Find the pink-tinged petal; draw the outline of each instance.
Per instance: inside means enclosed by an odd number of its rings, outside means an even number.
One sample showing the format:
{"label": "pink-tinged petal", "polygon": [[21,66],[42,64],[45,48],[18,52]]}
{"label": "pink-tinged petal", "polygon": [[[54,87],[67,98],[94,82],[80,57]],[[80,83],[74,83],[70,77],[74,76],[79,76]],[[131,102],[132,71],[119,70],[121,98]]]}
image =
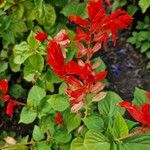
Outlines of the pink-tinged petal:
{"label": "pink-tinged petal", "polygon": [[92,49],[93,54],[94,53],[101,49],[102,45],[101,43],[96,43]]}
{"label": "pink-tinged petal", "polygon": [[78,25],[82,26],[83,27],[87,27],[85,28],[89,27],[90,23],[87,21],[77,16],[69,16],[69,20],[77,24]]}
{"label": "pink-tinged petal", "polygon": [[82,61],[84,60],[78,59],[78,65],[82,67],[84,67],[85,63]]}
{"label": "pink-tinged petal", "polygon": [[99,73],[97,73],[94,77],[94,81],[97,81],[105,79],[107,75],[107,71],[103,71]]}
{"label": "pink-tinged petal", "polygon": [[87,30],[86,32],[81,29],[83,28],[77,27],[76,31],[76,35],[74,39],[76,41],[86,41],[88,44],[90,40],[89,32]]}
{"label": "pink-tinged petal", "polygon": [[93,70],[99,67],[101,63],[98,59],[97,61],[92,64],[92,68]]}
{"label": "pink-tinged petal", "polygon": [[150,92],[149,92],[147,93],[146,94],[147,97],[150,101]]}
{"label": "pink-tinged petal", "polygon": [[94,20],[93,19],[98,12],[103,6],[102,7],[103,3],[103,0],[98,0],[96,1],[89,1],[87,6],[88,8],[88,13],[90,20]]}
{"label": "pink-tinged petal", "polygon": [[81,87],[83,85],[81,81],[77,79],[73,76],[68,76],[70,77],[66,77],[65,80],[69,85],[72,85],[77,87]]}
{"label": "pink-tinged petal", "polygon": [[112,7],[111,2],[110,4],[110,0],[105,0],[106,4],[110,7]]}
{"label": "pink-tinged petal", "polygon": [[92,93],[96,93],[104,89],[105,85],[105,84],[101,82],[97,82],[96,84],[92,86],[90,92]]}
{"label": "pink-tinged petal", "polygon": [[107,92],[100,92],[100,93],[93,97],[92,102],[97,102],[103,99],[104,99],[107,94]]}
{"label": "pink-tinged petal", "polygon": [[82,101],[80,102],[79,103],[72,106],[71,111],[71,112],[76,113],[77,112],[83,107],[84,103]]}
{"label": "pink-tinged petal", "polygon": [[10,101],[9,101],[6,108],[6,114],[10,117],[12,117],[14,112],[14,108],[15,106],[14,102]]}
{"label": "pink-tinged petal", "polygon": [[35,36],[35,40],[36,39],[41,42],[47,39],[48,35],[46,33],[42,32],[37,32]]}
{"label": "pink-tinged petal", "polygon": [[69,38],[67,34],[66,30],[63,29],[58,33],[57,34],[54,38],[55,41],[62,46],[66,47],[66,45],[67,47],[70,42]]}
{"label": "pink-tinged petal", "polygon": [[77,58],[80,58],[84,56],[84,54],[85,56],[87,52],[87,48],[85,48],[83,44],[79,42],[77,43],[78,51]]}
{"label": "pink-tinged petal", "polygon": [[6,80],[0,80],[0,92],[1,90],[2,94],[6,94],[8,90],[8,81]]}
{"label": "pink-tinged petal", "polygon": [[56,112],[55,118],[55,122],[57,125],[61,125],[63,122],[62,114],[59,112],[57,114]]}

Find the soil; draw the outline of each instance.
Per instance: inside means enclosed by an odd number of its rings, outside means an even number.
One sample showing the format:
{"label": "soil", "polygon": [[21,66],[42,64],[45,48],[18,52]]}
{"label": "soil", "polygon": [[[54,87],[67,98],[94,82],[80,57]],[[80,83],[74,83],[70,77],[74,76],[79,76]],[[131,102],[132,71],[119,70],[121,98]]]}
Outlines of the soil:
{"label": "soil", "polygon": [[107,66],[108,74],[107,78],[109,82],[109,90],[111,90],[116,92],[125,100],[129,100],[130,102],[133,98],[133,94],[136,86],[137,87],[141,88],[147,91],[150,91],[150,70],[146,70],[146,64],[149,60],[143,55],[129,43],[126,43],[126,34],[118,38],[116,46],[114,47],[112,42],[110,41],[107,48],[104,48],[104,50],[100,52],[100,55],[103,60]]}
{"label": "soil", "polygon": [[[148,91],[150,91],[150,70],[147,70],[146,67],[147,60],[146,57],[141,54],[131,45],[127,43],[126,42],[126,35],[122,35],[117,41],[117,43],[115,47],[113,45],[112,41],[109,41],[108,46],[107,48],[104,48],[104,50],[99,52],[99,54],[104,61],[107,67],[108,73],[107,80],[108,78],[109,84],[108,90],[111,90],[116,92],[125,100],[132,100],[133,96],[133,93],[136,87],[142,88]],[[18,137],[19,134],[23,136],[27,135],[31,135],[33,129],[34,123],[27,125],[18,123],[19,119],[19,115],[21,111],[21,107],[15,109],[14,116],[12,119],[8,117],[5,113],[5,108],[3,107],[1,108],[0,109],[0,134],[2,130],[3,131],[14,131]]]}

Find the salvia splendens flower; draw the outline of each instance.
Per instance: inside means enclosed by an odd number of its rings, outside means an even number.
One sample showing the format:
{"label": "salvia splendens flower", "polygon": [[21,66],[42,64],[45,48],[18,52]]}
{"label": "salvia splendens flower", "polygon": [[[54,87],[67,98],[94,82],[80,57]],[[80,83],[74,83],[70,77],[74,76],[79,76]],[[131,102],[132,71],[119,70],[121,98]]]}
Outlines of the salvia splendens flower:
{"label": "salvia splendens flower", "polygon": [[[143,103],[141,107],[138,106],[131,103],[132,102],[123,101],[119,103],[120,106],[125,108],[135,120],[139,122],[144,126],[150,127],[150,104],[148,103]],[[149,101],[150,99],[150,93],[147,93],[146,95],[148,98]]]}
{"label": "salvia splendens flower", "polygon": [[47,39],[47,35],[48,36],[46,33],[42,32],[37,32],[35,36],[35,37],[38,41],[42,42]]}
{"label": "salvia splendens flower", "polygon": [[16,104],[10,97],[7,93],[8,91],[8,81],[6,80],[0,80],[0,90],[1,92],[0,99],[4,100],[6,103],[7,101],[6,114],[11,117],[13,116],[14,108]]}
{"label": "salvia splendens flower", "polygon": [[56,112],[55,118],[55,122],[57,125],[61,125],[63,123],[63,119],[61,113],[59,111],[57,114]]}

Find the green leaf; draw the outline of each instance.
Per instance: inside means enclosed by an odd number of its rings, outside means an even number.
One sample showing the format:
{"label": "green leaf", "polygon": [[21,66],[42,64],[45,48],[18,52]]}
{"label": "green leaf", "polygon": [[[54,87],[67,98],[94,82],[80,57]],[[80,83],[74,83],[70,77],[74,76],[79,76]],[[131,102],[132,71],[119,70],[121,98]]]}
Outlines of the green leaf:
{"label": "green leaf", "polygon": [[20,98],[24,98],[26,94],[26,90],[24,89],[23,88],[21,85],[17,84],[12,84],[9,89],[9,91],[10,95],[17,99]]}
{"label": "green leaf", "polygon": [[92,115],[90,116],[89,116],[85,118],[83,118],[84,123],[89,130],[92,130],[98,132],[102,132],[104,129],[104,123],[101,117],[97,115]]}
{"label": "green leaf", "polygon": [[146,94],[146,91],[139,88],[136,88],[134,94],[134,98],[132,102],[137,105],[140,106],[144,103],[147,103],[148,101],[148,100],[145,94]]}
{"label": "green leaf", "polygon": [[51,135],[53,135],[55,131],[54,126],[55,126],[54,119],[52,116],[48,115],[46,116],[45,116],[40,119],[39,126],[42,132],[44,133],[48,131],[49,131]]}
{"label": "green leaf", "polygon": [[36,86],[33,86],[29,92],[27,100],[27,104],[30,106],[35,106],[35,107],[39,105],[41,100],[46,96],[46,94],[45,90],[35,85]]}
{"label": "green leaf", "polygon": [[60,111],[62,111],[66,110],[69,106],[69,101],[68,103],[69,100],[67,95],[61,94],[55,94],[51,96],[48,101],[50,105],[54,110],[62,112]]}
{"label": "green leaf", "polygon": [[75,138],[71,143],[71,147],[70,150],[86,150],[83,144],[84,140],[80,137]]}
{"label": "green leaf", "polygon": [[140,6],[142,10],[142,14],[143,12],[144,14],[150,5],[150,1],[148,0],[139,0],[139,6]]}
{"label": "green leaf", "polygon": [[14,63],[16,64],[20,64],[24,63],[24,62],[28,57],[32,55],[33,51],[30,50],[29,46],[26,42],[22,42],[19,44],[15,45],[13,49],[14,57]]}
{"label": "green leaf", "polygon": [[38,144],[37,143],[33,149],[34,150],[51,150],[50,145],[51,144],[39,143]]}
{"label": "green leaf", "polygon": [[128,5],[127,10],[129,14],[133,16],[137,11],[138,9],[138,7],[134,5]]}
{"label": "green leaf", "polygon": [[146,68],[149,69],[150,69],[150,60],[147,64]]}
{"label": "green leaf", "polygon": [[100,114],[104,115],[105,117],[107,116],[111,117],[115,115],[117,111],[121,113],[122,114],[124,114],[124,109],[122,109],[122,108],[118,106],[118,103],[122,101],[122,98],[114,92],[108,92],[105,98],[102,100],[98,102],[98,107]]}
{"label": "green leaf", "polygon": [[49,27],[54,25],[56,18],[56,16],[54,8],[49,4],[43,2],[43,3],[38,9],[38,13],[36,18],[38,22],[40,25],[49,26]]}
{"label": "green leaf", "polygon": [[141,53],[143,53],[149,50],[150,48],[150,44],[147,40],[147,42],[142,43],[141,50],[140,49]]}
{"label": "green leaf", "polygon": [[27,39],[27,41],[29,45],[30,48],[33,49],[37,49],[39,46],[39,42],[34,38],[35,34],[33,31],[31,31]]}
{"label": "green leaf", "polygon": [[5,71],[8,67],[8,62],[2,61],[0,63],[0,73]]}
{"label": "green leaf", "polygon": [[128,131],[129,133],[128,127],[126,122],[122,116],[118,111],[115,116],[114,125],[113,123],[113,128],[115,135],[116,138],[118,138],[128,135]]}
{"label": "green leaf", "polygon": [[90,130],[90,131],[87,132],[85,136],[84,145],[87,150],[110,150],[110,145],[108,139],[102,134],[100,132],[98,133]]}
{"label": "green leaf", "polygon": [[31,123],[36,119],[37,113],[38,112],[36,112],[30,108],[28,108],[24,107],[21,112],[19,123],[23,123],[27,124]]}
{"label": "green leaf", "polygon": [[68,134],[64,129],[62,130],[57,130],[54,135],[55,140],[59,143],[67,143],[71,140],[72,136],[69,132]]}
{"label": "green leaf", "polygon": [[68,133],[69,133],[73,130],[80,126],[81,120],[80,116],[78,114],[74,114],[69,112],[66,112],[64,116],[64,121],[67,127]]}
{"label": "green leaf", "polygon": [[76,15],[84,18],[87,18],[86,11],[86,3],[82,3],[73,2],[69,3],[65,6],[61,12],[63,14],[66,16]]}
{"label": "green leaf", "polygon": [[36,80],[40,75],[44,67],[44,60],[42,56],[40,54],[36,53],[36,54],[31,55],[26,61],[24,65],[25,65],[24,68],[24,77],[27,81],[31,81],[35,78]]}
{"label": "green leaf", "polygon": [[33,131],[33,135],[32,133],[33,138],[35,141],[39,141],[43,139],[44,139],[44,134],[40,131],[42,130],[38,127],[40,126],[35,125]]}

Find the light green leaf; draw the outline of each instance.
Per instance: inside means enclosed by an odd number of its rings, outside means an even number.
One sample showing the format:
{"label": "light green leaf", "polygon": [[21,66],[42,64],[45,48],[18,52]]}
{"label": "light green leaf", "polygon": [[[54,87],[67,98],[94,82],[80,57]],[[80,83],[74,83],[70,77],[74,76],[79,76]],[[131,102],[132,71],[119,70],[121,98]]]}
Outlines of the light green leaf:
{"label": "light green leaf", "polygon": [[91,130],[98,132],[102,132],[104,128],[104,123],[101,117],[97,115],[93,115],[89,116],[85,118],[83,118],[84,123],[90,131]]}
{"label": "light green leaf", "polygon": [[41,100],[46,96],[46,94],[45,90],[35,85],[36,86],[33,86],[29,92],[27,100],[27,104],[30,106],[35,106],[35,107],[39,105]]}
{"label": "light green leaf", "polygon": [[72,136],[69,132],[68,134],[66,130],[65,132],[64,128],[63,130],[57,130],[54,135],[55,140],[59,143],[67,143],[71,140]]}
{"label": "light green leaf", "polygon": [[69,3],[63,8],[64,9],[60,12],[66,16],[76,15],[84,18],[87,18],[86,9],[86,3],[82,3],[72,2],[73,3]]}
{"label": "light green leaf", "polygon": [[41,7],[38,8],[38,14],[36,18],[40,25],[49,26],[53,26],[55,22],[56,18],[56,16],[54,8],[49,4],[43,2],[43,5],[42,3]]}
{"label": "light green leaf", "polygon": [[148,0],[139,0],[139,6],[140,6],[142,10],[142,14],[143,12],[144,14],[150,5],[150,1]]}
{"label": "light green leaf", "polygon": [[2,61],[0,63],[0,73],[5,71],[8,67],[8,62]]}
{"label": "light green leaf", "polygon": [[75,138],[73,141],[72,141],[70,150],[86,150],[83,144],[84,141],[85,140],[80,137]]}
{"label": "light green leaf", "polygon": [[50,146],[52,146],[50,144],[40,143],[38,145],[37,143],[33,149],[34,150],[51,150]]}
{"label": "light green leaf", "polygon": [[31,49],[33,49],[33,50],[39,47],[39,42],[35,39],[34,35],[35,37],[35,33],[32,31],[31,31],[27,39],[27,41]]}
{"label": "light green leaf", "polygon": [[124,109],[122,109],[122,108],[118,106],[118,103],[122,101],[122,98],[114,92],[108,92],[105,98],[102,100],[98,102],[98,107],[100,114],[104,115],[106,118],[106,116],[111,117],[115,115],[117,111],[121,113],[122,114],[124,114]]}
{"label": "light green leaf", "polygon": [[115,116],[114,125],[113,123],[113,128],[115,135],[116,138],[122,137],[128,135],[129,130],[128,129],[127,123],[126,122],[122,116],[118,111]]}
{"label": "light green leaf", "polygon": [[136,88],[134,94],[134,98],[132,102],[137,105],[140,106],[143,104],[141,103],[147,103],[148,102],[147,98],[145,94],[146,94],[146,91],[139,88]]}
{"label": "light green leaf", "polygon": [[35,119],[37,115],[37,112],[36,112],[30,108],[28,108],[24,107],[21,112],[19,123],[23,123],[27,124],[32,123]]}
{"label": "light green leaf", "polygon": [[78,114],[74,114],[69,112],[66,112],[64,116],[64,121],[67,127],[68,133],[69,133],[73,130],[80,126],[81,120],[80,116]]}
{"label": "light green leaf", "polygon": [[54,110],[62,112],[60,111],[62,111],[66,110],[69,106],[69,100],[67,95],[61,94],[55,94],[51,96],[48,101],[50,105]]}
{"label": "light green leaf", "polygon": [[27,81],[31,81],[35,78],[36,80],[40,75],[44,67],[44,60],[42,56],[40,54],[36,53],[36,54],[31,55],[26,61],[24,65],[25,65],[24,68],[24,77]]}
{"label": "light green leaf", "polygon": [[87,132],[85,136],[84,145],[84,147],[88,150],[110,150],[110,144],[107,138],[102,134],[100,132],[98,133],[90,130],[90,131]]}
{"label": "light green leaf", "polygon": [[35,141],[39,141],[43,139],[44,139],[44,134],[40,131],[42,130],[38,127],[40,126],[35,125],[33,131],[33,135],[32,133],[33,138]]}

